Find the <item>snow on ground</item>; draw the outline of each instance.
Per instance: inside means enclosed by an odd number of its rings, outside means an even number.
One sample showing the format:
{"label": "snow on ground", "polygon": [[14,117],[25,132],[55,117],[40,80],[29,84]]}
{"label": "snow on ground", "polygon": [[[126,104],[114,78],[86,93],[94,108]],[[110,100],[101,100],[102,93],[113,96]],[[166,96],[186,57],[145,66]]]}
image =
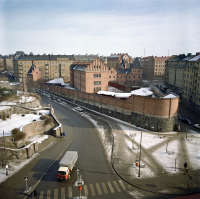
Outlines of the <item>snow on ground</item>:
{"label": "snow on ground", "polygon": [[14,114],[12,114],[10,119],[8,118],[4,121],[0,119],[0,130],[1,128],[0,133],[1,131],[0,136],[1,137],[3,137],[3,130],[4,132],[4,136],[10,136],[11,134],[12,129],[17,128],[21,129],[24,126],[28,124],[33,122],[33,120],[40,121],[41,121],[40,118],[41,115],[30,114],[26,114],[23,118],[22,115]]}
{"label": "snow on ground", "polygon": [[24,103],[33,101],[37,98],[31,96],[21,95],[24,93],[20,91],[17,91],[17,95],[21,97],[20,98],[19,100],[11,101],[2,101],[0,104],[0,110],[4,110],[10,108],[9,104],[10,105],[17,105],[19,103]]}
{"label": "snow on ground", "polygon": [[[143,177],[151,177],[159,175],[159,172],[167,172],[172,174],[175,173],[180,172],[184,162],[188,162],[190,166],[190,169],[197,170],[199,169],[200,161],[199,155],[200,145],[200,134],[196,133],[197,132],[191,130],[188,134],[186,140],[186,135],[182,133],[173,132],[161,133],[159,134],[155,132],[144,131],[142,133],[142,149],[145,150],[145,154],[142,154],[141,162],[145,164],[145,168],[142,167]],[[139,158],[139,148],[141,136],[141,132],[136,129],[128,127],[122,124],[118,124],[124,133],[124,137],[122,134],[120,137],[120,131],[116,135],[116,140],[119,135],[120,139],[124,138],[128,151],[124,150],[124,156],[130,157],[134,157],[132,163],[132,167],[130,167],[130,172],[132,175],[136,175],[134,170],[135,164],[134,166],[134,161]],[[151,165],[154,165],[155,168],[151,168]],[[175,160],[176,162],[176,172],[175,169]],[[126,147],[121,148],[122,151]],[[127,158],[127,163],[129,161]]]}

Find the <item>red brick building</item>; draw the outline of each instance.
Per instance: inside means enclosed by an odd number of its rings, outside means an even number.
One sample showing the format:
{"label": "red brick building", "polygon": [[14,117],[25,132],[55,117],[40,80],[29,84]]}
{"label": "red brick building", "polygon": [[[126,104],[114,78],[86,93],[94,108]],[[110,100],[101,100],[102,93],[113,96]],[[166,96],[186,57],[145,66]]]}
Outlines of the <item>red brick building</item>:
{"label": "red brick building", "polygon": [[81,91],[85,92],[92,93],[96,92],[100,90],[107,90],[108,88],[108,69],[107,65],[105,65],[103,61],[98,58],[95,59],[95,60],[83,62],[78,61],[71,65],[70,72],[70,85],[74,87]]}
{"label": "red brick building", "polygon": [[27,74],[27,80],[30,84],[30,82],[34,81],[34,82],[42,79],[42,72],[39,67],[36,67],[33,63],[29,70]]}
{"label": "red brick building", "polygon": [[72,66],[71,64],[70,77],[70,85],[81,91],[91,93],[95,93],[98,91],[102,90],[107,91],[108,89],[108,82],[115,82],[122,85],[137,85],[142,82],[142,67],[140,63],[139,59],[136,59],[134,63],[130,69],[128,68],[110,68],[105,65],[103,61],[98,58],[94,59],[96,60],[90,61],[76,61]]}

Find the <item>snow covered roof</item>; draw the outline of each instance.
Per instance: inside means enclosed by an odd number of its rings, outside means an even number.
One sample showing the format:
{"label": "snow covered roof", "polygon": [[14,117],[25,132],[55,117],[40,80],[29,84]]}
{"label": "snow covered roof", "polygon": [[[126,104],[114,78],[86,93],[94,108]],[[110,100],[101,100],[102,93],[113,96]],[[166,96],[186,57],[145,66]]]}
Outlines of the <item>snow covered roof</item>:
{"label": "snow covered roof", "polygon": [[200,59],[200,55],[198,55],[194,57],[189,60],[189,62],[199,61]]}
{"label": "snow covered roof", "polygon": [[176,98],[177,96],[173,94],[169,94],[163,97],[164,98]]}
{"label": "snow covered roof", "polygon": [[103,95],[107,95],[114,96],[115,94],[115,92],[105,91],[98,91],[97,94]]}
{"label": "snow covered roof", "polygon": [[145,88],[141,88],[136,90],[131,91],[131,95],[147,96],[153,95],[153,93],[149,87]]}
{"label": "snow covered roof", "polygon": [[53,84],[58,84],[65,85],[63,79],[61,78],[56,78],[58,79],[51,80],[46,83]]}
{"label": "snow covered roof", "polygon": [[118,98],[129,98],[131,95],[131,93],[115,93],[114,96]]}

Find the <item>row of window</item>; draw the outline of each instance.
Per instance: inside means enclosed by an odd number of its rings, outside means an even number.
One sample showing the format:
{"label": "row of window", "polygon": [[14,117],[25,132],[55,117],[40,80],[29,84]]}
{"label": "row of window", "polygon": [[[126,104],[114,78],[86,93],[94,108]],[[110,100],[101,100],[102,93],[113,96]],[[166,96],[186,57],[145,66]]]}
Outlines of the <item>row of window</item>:
{"label": "row of window", "polygon": [[94,92],[97,91],[101,91],[101,87],[94,87]]}
{"label": "row of window", "polygon": [[101,77],[101,74],[93,74],[93,77],[96,78]]}
{"label": "row of window", "polygon": [[94,85],[101,85],[101,81],[94,81]]}
{"label": "row of window", "polygon": [[[54,61],[50,62],[53,64],[56,63],[54,64],[60,63],[64,63],[62,64],[67,63],[73,64],[72,63],[74,62],[70,61]],[[35,64],[49,64],[49,62],[33,62]],[[32,62],[20,62],[20,64],[31,64]]]}

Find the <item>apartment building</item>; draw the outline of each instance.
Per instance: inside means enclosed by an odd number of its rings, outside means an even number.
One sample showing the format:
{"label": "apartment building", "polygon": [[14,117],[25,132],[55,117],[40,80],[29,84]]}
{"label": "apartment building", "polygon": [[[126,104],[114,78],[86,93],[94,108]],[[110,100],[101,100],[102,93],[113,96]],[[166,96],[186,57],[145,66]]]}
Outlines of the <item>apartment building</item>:
{"label": "apartment building", "polygon": [[165,84],[166,86],[174,91],[182,90],[180,93],[180,97],[181,97],[188,102],[193,104],[198,108],[200,108],[200,63],[199,65],[200,59],[200,54],[198,51],[195,56],[190,53],[186,54],[188,55],[182,54],[178,55],[171,58],[166,61],[166,70],[169,71],[165,74],[167,74],[165,78]]}
{"label": "apartment building", "polygon": [[116,54],[111,54],[111,55],[107,57],[107,62],[108,68],[122,68],[120,67],[126,68],[130,68],[130,64],[134,61],[132,61],[132,57],[128,55],[128,53],[120,53]]}
{"label": "apartment building", "polygon": [[187,65],[184,65],[184,70],[183,83],[182,98],[196,106],[194,107],[200,108],[200,53],[197,53],[194,57],[188,60]]}
{"label": "apartment building", "polygon": [[13,60],[13,64],[14,74],[16,80],[22,82],[23,77],[27,77],[27,73],[33,63],[37,68],[40,68],[42,75],[42,80],[48,80],[60,77],[64,79],[65,83],[66,82],[70,80],[70,66],[75,60],[74,55],[44,55],[35,55],[29,54],[31,55],[24,55],[17,58]]}
{"label": "apartment building", "polygon": [[140,59],[142,65],[143,71],[143,79],[147,80],[151,80],[155,79],[160,80],[164,80],[165,72],[165,62],[168,58],[169,60],[169,56],[161,57],[154,56],[150,56],[148,57],[144,57]]}
{"label": "apartment building", "polygon": [[4,58],[0,53],[0,71],[4,71],[5,66],[4,65]]}

